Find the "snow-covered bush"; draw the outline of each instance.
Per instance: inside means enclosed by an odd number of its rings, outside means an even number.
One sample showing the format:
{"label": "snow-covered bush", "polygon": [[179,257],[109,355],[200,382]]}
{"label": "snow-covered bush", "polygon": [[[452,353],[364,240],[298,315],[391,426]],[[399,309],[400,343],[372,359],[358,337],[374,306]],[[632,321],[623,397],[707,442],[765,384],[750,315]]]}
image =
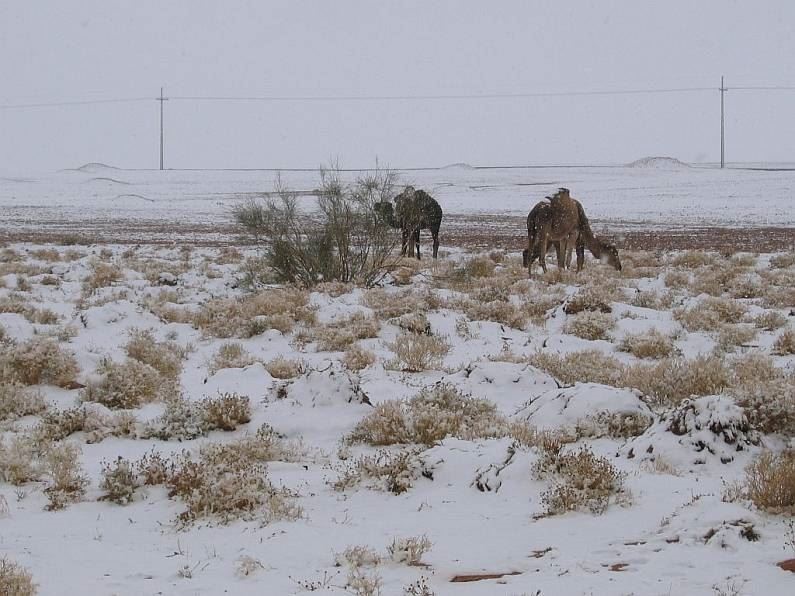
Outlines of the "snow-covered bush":
{"label": "snow-covered bush", "polygon": [[130,333],[130,338],[125,346],[127,356],[152,367],[166,378],[174,379],[178,377],[182,369],[182,361],[184,357],[184,351],[176,344],[172,342],[157,342],[150,330],[144,330],[132,329]]}
{"label": "snow-covered bush", "polygon": [[233,431],[240,425],[251,421],[251,410],[249,398],[235,393],[221,393],[214,397],[206,397],[201,402],[202,416],[208,429],[214,430]]}
{"label": "snow-covered bush", "polygon": [[135,491],[141,484],[133,465],[130,461],[119,456],[113,463],[103,462],[101,471],[102,479],[99,486],[105,492],[99,500],[108,500],[118,504],[122,505],[132,502]]}
{"label": "snow-covered bush", "polygon": [[662,333],[656,329],[651,330],[639,333],[625,335],[622,339],[618,346],[619,350],[629,353],[638,358],[645,359],[658,359],[670,356],[674,351],[673,337]]}
{"label": "snow-covered bush", "polygon": [[787,318],[778,312],[776,311],[766,311],[754,317],[753,322],[757,328],[767,331],[773,331],[779,329],[787,324]]}
{"label": "snow-covered bush", "polygon": [[227,342],[222,344],[212,358],[209,365],[209,373],[214,374],[219,370],[227,368],[243,368],[254,363],[256,359],[238,342]]}
{"label": "snow-covered bush", "polygon": [[682,400],[694,395],[699,396],[717,394],[731,384],[731,372],[722,359],[711,355],[701,355],[691,359],[679,358],[667,358],[653,364],[640,363],[625,367],[620,382],[622,386],[635,388],[662,404],[677,404]]}
{"label": "snow-covered bush", "polygon": [[589,285],[580,289],[572,298],[568,300],[564,308],[565,314],[575,314],[584,311],[588,311],[606,313],[612,312],[611,302],[616,298],[616,291],[608,286],[601,286]]}
{"label": "snow-covered bush", "polygon": [[51,445],[44,455],[43,460],[44,473],[49,479],[48,484],[44,491],[48,499],[47,510],[53,510],[63,509],[67,504],[81,501],[89,481],[83,470],[80,460],[81,450],[77,445],[70,443],[60,443]]}
{"label": "snow-covered bush", "polygon": [[689,331],[714,331],[719,329],[722,323],[740,323],[748,310],[746,305],[730,298],[714,297],[708,297],[687,308],[681,308],[674,311],[674,318],[678,321]]}
{"label": "snow-covered bush", "polygon": [[380,330],[380,322],[375,317],[366,315],[361,312],[356,312],[350,316],[339,319],[327,324],[318,326],[309,331],[307,340],[317,342],[317,351],[343,351],[357,340],[377,337]]}
{"label": "snow-covered bush", "polygon": [[432,544],[426,535],[398,539],[396,537],[387,548],[389,555],[393,562],[413,566],[422,565],[422,556],[431,549]]}
{"label": "snow-covered bush", "polygon": [[109,286],[123,278],[123,273],[121,269],[118,265],[111,263],[105,263],[95,259],[91,264],[91,270],[89,274],[83,281],[83,289],[84,295],[88,295],[100,288]]}
{"label": "snow-covered bush", "polygon": [[83,402],[97,402],[111,409],[130,409],[137,408],[146,403],[173,398],[177,391],[176,384],[163,377],[154,367],[129,357],[125,362],[106,361],[99,368],[98,372],[102,375],[100,381],[91,381],[81,390],[80,397]]}
{"label": "snow-covered bush", "polygon": [[616,325],[612,315],[607,313],[586,311],[578,314],[568,319],[564,327],[565,332],[587,340],[594,340],[607,339],[609,331]]}
{"label": "snow-covered bush", "polygon": [[12,421],[24,416],[40,414],[46,410],[47,406],[42,396],[38,391],[34,391],[15,381],[0,383],[0,423],[8,421]]}
{"label": "snow-covered bush", "polygon": [[440,367],[443,359],[448,353],[451,347],[447,340],[443,337],[431,335],[420,335],[413,333],[402,333],[392,343],[388,344],[389,349],[395,354],[395,359],[387,363],[388,367],[407,372],[419,372]]}
{"label": "snow-covered bush", "polygon": [[569,353],[564,356],[554,353],[539,351],[530,356],[530,364],[550,374],[566,385],[578,382],[592,382],[615,386],[619,386],[623,369],[621,363],[614,357],[599,350],[585,350]]}
{"label": "snow-covered bush", "polygon": [[279,356],[263,364],[265,368],[273,378],[285,380],[297,377],[305,372],[306,368],[305,364],[301,361],[293,359],[289,359],[282,356]]}
{"label": "snow-covered bush", "polygon": [[68,386],[74,383],[75,377],[79,371],[76,359],[72,353],[63,349],[55,339],[42,337],[35,337],[18,344],[3,345],[0,351],[0,374],[7,383],[15,381],[27,385],[50,384],[62,387]]}
{"label": "snow-covered bush", "polygon": [[396,495],[404,493],[413,487],[415,481],[422,476],[432,479],[432,471],[420,457],[421,449],[417,448],[409,448],[396,451],[381,449],[374,454],[360,456],[353,459],[344,460],[335,470],[338,478],[330,484],[336,491],[344,491],[365,483],[368,487],[390,492]]}
{"label": "snow-covered bush", "polygon": [[41,467],[37,457],[36,442],[28,435],[15,434],[6,441],[0,436],[0,480],[15,485],[21,485],[38,479],[41,474]]}
{"label": "snow-covered bush", "polygon": [[770,451],[763,452],[747,467],[744,482],[744,488],[748,497],[758,508],[776,513],[795,513],[795,450],[787,450],[777,454]]}
{"label": "snow-covered bush", "polygon": [[371,365],[376,361],[376,357],[374,353],[358,344],[354,344],[347,349],[342,360],[343,364],[348,370],[355,371],[359,371]]}
{"label": "snow-covered bush", "polygon": [[777,337],[772,347],[773,354],[784,355],[788,355],[795,354],[795,330],[791,329],[787,329]]}
{"label": "snow-covered bush", "polygon": [[3,556],[0,560],[0,594],[11,596],[34,596],[38,593],[37,584],[34,583],[32,575],[24,568]]}

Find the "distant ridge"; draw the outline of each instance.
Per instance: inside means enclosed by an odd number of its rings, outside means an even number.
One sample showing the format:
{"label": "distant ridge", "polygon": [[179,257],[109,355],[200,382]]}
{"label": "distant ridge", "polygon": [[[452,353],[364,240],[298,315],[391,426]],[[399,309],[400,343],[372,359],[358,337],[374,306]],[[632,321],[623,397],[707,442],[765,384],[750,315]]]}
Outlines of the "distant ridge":
{"label": "distant ridge", "polygon": [[659,169],[691,169],[690,165],[672,157],[658,156],[649,156],[637,160],[627,164],[627,167],[634,168]]}

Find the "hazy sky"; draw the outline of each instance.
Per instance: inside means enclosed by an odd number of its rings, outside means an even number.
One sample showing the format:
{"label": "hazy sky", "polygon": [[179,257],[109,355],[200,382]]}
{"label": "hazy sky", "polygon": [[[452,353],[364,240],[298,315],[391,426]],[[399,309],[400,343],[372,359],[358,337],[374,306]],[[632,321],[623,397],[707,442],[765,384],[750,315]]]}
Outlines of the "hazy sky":
{"label": "hazy sky", "polygon": [[[717,86],[723,73],[729,85],[795,85],[795,1],[764,1],[502,1],[218,1],[0,0],[0,105],[89,99],[155,97],[163,84],[167,95],[200,96],[343,96],[519,93]],[[372,165],[376,157],[395,167],[451,164],[616,163],[651,155],[671,155],[687,161],[719,159],[719,97],[716,91],[654,95],[436,100],[240,103],[171,101],[166,104],[166,167],[313,167],[335,155],[349,167]],[[0,172],[19,172],[74,167],[91,160],[124,167],[158,167],[158,107],[155,101],[142,102],[21,110],[0,108]],[[795,92],[734,92],[727,93],[727,160],[795,160]]]}

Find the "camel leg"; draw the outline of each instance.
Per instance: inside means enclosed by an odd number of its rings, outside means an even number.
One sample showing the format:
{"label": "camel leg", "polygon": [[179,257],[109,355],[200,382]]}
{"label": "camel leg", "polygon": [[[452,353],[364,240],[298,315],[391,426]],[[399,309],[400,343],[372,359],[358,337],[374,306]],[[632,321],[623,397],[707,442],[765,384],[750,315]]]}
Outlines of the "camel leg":
{"label": "camel leg", "polygon": [[539,258],[542,270],[544,274],[547,273],[546,260],[546,256],[548,248],[548,238],[546,234],[541,234],[540,241],[537,242],[536,252]]}
{"label": "camel leg", "polygon": [[567,246],[565,239],[555,244],[556,251],[557,265],[559,269],[563,269],[566,267],[565,262],[565,257],[567,250]]}
{"label": "camel leg", "polygon": [[401,249],[401,256],[404,257],[407,255],[409,233],[408,229],[404,228],[401,231],[402,238]]}
{"label": "camel leg", "polygon": [[584,261],[585,247],[584,243],[578,239],[576,246],[577,260],[577,272],[582,271],[584,265]]}
{"label": "camel leg", "polygon": [[414,245],[416,249],[416,256],[417,260],[420,260],[420,229],[416,229],[414,233],[413,236]]}
{"label": "camel leg", "polygon": [[438,255],[439,241],[439,230],[432,230],[433,242],[433,259],[437,259]]}
{"label": "camel leg", "polygon": [[535,244],[533,239],[529,233],[528,234],[527,248],[523,252],[523,261],[528,271],[528,276],[531,277],[532,275],[532,265],[534,257]]}

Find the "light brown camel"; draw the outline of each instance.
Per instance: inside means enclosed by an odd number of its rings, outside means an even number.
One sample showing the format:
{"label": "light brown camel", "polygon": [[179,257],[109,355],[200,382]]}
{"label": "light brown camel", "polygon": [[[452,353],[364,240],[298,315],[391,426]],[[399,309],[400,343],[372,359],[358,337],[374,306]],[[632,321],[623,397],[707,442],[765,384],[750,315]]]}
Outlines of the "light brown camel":
{"label": "light brown camel", "polygon": [[538,258],[543,271],[547,272],[545,258],[549,244],[556,244],[558,265],[560,269],[570,267],[572,247],[576,248],[577,258],[577,271],[581,271],[584,263],[584,253],[586,246],[597,259],[605,258],[609,264],[618,270],[622,268],[616,247],[597,239],[592,232],[587,218],[581,204],[571,197],[568,189],[561,188],[552,197],[548,197],[549,202],[540,202],[532,209],[527,218],[528,242],[526,264],[530,275],[533,261]]}

